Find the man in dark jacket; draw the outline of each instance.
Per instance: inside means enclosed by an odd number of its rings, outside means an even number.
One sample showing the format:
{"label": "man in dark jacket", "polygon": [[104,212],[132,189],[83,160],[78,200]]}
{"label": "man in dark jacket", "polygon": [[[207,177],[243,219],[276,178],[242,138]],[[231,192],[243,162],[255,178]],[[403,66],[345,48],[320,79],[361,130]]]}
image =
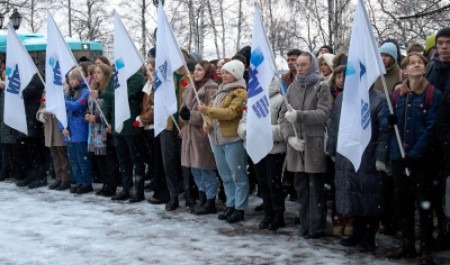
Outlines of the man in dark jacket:
{"label": "man in dark jacket", "polygon": [[25,107],[28,135],[25,135],[13,129],[10,128],[11,136],[15,138],[15,143],[11,144],[11,159],[12,177],[22,180],[16,182],[17,186],[28,186],[28,188],[35,188],[47,185],[46,172],[45,146],[44,143],[44,132],[41,124],[35,117],[40,105],[40,99],[44,90],[44,86],[37,74],[35,74],[31,81],[23,91],[23,96]]}

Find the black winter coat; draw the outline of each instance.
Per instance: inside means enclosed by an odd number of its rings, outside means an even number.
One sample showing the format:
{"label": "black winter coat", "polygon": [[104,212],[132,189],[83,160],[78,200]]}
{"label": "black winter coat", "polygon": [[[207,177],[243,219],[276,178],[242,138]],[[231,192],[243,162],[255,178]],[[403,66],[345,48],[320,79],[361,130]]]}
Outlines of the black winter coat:
{"label": "black winter coat", "polygon": [[336,100],[328,125],[328,137],[326,150],[326,154],[330,156],[335,156],[335,200],[337,213],[361,216],[378,216],[383,212],[384,206],[384,179],[383,174],[377,171],[375,167],[376,160],[387,162],[389,133],[384,125],[387,121],[384,110],[386,100],[383,94],[375,89],[371,89],[369,93],[372,134],[370,142],[364,152],[359,170],[355,172],[353,165],[348,159],[336,152],[338,139],[337,138],[342,105],[343,93],[339,94]]}

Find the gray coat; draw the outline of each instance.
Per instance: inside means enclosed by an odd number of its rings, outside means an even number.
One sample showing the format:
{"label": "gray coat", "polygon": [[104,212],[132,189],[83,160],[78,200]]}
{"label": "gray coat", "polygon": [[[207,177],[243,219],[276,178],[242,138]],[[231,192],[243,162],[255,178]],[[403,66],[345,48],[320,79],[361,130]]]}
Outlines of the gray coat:
{"label": "gray coat", "polygon": [[[297,119],[294,125],[299,137],[305,141],[305,151],[301,153],[297,151],[287,144],[287,169],[292,172],[319,173],[325,173],[327,166],[326,157],[324,151],[324,141],[326,122],[332,109],[332,97],[326,84],[319,81],[315,83],[307,86],[295,82],[290,85],[287,94],[287,99],[292,108],[296,110],[297,114]],[[279,122],[283,136],[287,143],[290,136],[295,136],[292,124],[284,118],[287,111],[287,106],[282,103]]]}
{"label": "gray coat", "polygon": [[335,156],[335,196],[337,213],[364,216],[379,216],[382,212],[384,208],[383,192],[384,180],[384,175],[376,170],[375,166],[376,160],[387,163],[389,133],[383,124],[387,122],[385,115],[384,109],[386,102],[385,96],[377,90],[371,89],[369,94],[372,135],[371,139],[363,154],[361,164],[358,172],[355,172],[353,165],[348,159],[336,152],[337,144],[337,138],[343,97],[342,92],[336,99],[335,104],[329,121],[328,130],[329,137],[327,141],[327,148],[326,153],[330,156]]}

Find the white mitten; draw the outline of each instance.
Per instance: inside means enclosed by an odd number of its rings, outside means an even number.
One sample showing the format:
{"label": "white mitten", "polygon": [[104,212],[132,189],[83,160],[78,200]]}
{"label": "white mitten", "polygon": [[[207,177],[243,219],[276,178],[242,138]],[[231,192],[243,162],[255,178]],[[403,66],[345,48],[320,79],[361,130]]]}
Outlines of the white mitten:
{"label": "white mitten", "polygon": [[379,171],[387,172],[388,171],[385,163],[381,161],[377,160],[375,164],[376,170]]}
{"label": "white mitten", "polygon": [[304,140],[302,140],[294,136],[290,136],[288,139],[288,143],[296,150],[300,152],[303,152],[305,149],[305,144]]}
{"label": "white mitten", "polygon": [[297,117],[297,111],[293,109],[290,105],[288,105],[288,109],[286,113],[285,112],[285,117],[290,123],[294,123],[296,121]]}
{"label": "white mitten", "polygon": [[41,123],[45,123],[46,119],[44,112],[40,112],[38,115],[38,119]]}
{"label": "white mitten", "polygon": [[135,120],[138,122],[139,122],[139,127],[144,127],[144,125],[140,118],[140,116],[137,116]]}
{"label": "white mitten", "polygon": [[246,139],[246,124],[239,124],[237,132],[240,138],[244,140]]}

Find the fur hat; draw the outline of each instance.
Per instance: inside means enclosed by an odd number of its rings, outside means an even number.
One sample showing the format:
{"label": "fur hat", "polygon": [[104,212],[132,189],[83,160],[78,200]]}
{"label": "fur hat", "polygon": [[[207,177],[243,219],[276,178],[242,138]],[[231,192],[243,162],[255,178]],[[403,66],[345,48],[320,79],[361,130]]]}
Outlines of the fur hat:
{"label": "fur hat", "polygon": [[436,41],[437,41],[439,37],[449,37],[450,39],[450,27],[447,27],[443,28],[437,32],[436,37]]}
{"label": "fur hat", "polygon": [[231,60],[223,65],[221,70],[224,71],[224,70],[231,74],[235,77],[236,80],[239,80],[243,78],[244,70],[244,64],[241,62],[237,60]]}
{"label": "fur hat", "polygon": [[322,60],[328,65],[328,66],[332,71],[333,69],[333,60],[335,56],[334,54],[329,54],[330,53],[326,54],[321,54],[318,58],[319,68]]}
{"label": "fur hat", "polygon": [[397,50],[396,45],[390,42],[386,42],[381,46],[379,47],[379,51],[381,55],[383,53],[388,55],[394,59],[394,61],[397,61],[398,56],[397,55]]}
{"label": "fur hat", "polygon": [[347,63],[348,58],[346,54],[343,52],[339,52],[333,59],[333,68],[335,68],[341,65],[344,65],[344,67]]}

